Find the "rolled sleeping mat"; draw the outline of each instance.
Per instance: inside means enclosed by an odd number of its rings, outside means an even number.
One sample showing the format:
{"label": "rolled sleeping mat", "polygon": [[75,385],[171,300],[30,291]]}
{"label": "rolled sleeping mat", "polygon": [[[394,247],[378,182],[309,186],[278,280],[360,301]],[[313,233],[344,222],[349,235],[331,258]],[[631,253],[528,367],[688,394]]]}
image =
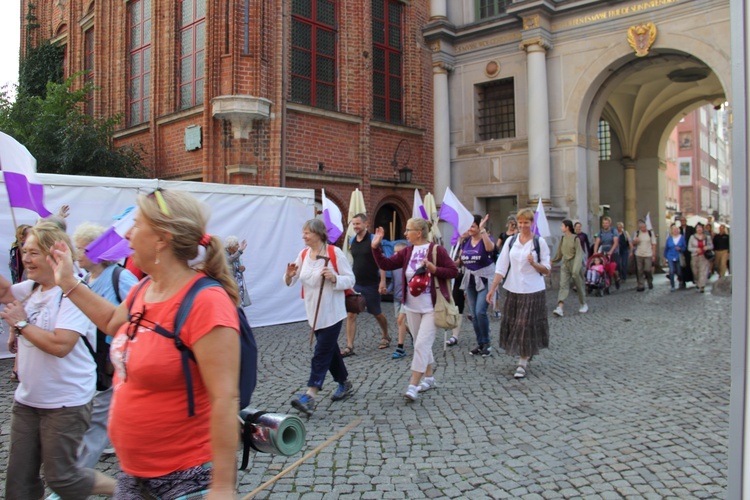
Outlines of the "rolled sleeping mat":
{"label": "rolled sleeping mat", "polygon": [[243,434],[247,431],[250,446],[258,451],[287,456],[293,455],[299,452],[305,444],[306,430],[302,420],[296,416],[277,413],[264,412],[249,407],[240,411],[240,416],[245,422]]}

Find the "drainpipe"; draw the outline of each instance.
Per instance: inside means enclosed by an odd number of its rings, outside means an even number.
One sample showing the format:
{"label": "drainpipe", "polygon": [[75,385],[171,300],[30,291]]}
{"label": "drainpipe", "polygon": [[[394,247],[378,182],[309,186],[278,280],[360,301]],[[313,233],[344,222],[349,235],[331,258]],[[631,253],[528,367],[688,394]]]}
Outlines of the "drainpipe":
{"label": "drainpipe", "polygon": [[280,139],[280,187],[286,187],[286,157],[287,159],[286,146],[287,103],[286,98],[288,92],[289,58],[287,52],[287,42],[291,23],[287,21],[289,16],[288,10],[290,2],[282,1],[282,29],[281,33],[282,39],[281,49],[282,65],[281,92],[280,101],[281,112]]}

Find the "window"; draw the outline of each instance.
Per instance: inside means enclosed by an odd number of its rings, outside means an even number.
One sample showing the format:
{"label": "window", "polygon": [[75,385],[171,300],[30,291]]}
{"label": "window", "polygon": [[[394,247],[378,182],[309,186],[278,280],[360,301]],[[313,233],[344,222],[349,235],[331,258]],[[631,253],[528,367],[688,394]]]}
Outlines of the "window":
{"label": "window", "polygon": [[150,109],[151,49],[151,0],[133,0],[128,5],[129,47],[130,61],[129,90],[129,107],[128,124],[132,126],[148,121]]}
{"label": "window", "polygon": [[181,0],[180,78],[180,97],[179,108],[184,109],[202,104],[204,99],[205,39],[205,24],[206,4],[205,0]]}
{"label": "window", "polygon": [[402,71],[403,59],[403,5],[396,0],[373,0],[372,6],[373,22],[373,119],[399,124],[403,122],[403,75]]}
{"label": "window", "polygon": [[493,17],[505,12],[506,6],[513,2],[511,0],[475,0],[476,12],[476,19],[479,20]]}
{"label": "window", "polygon": [[292,36],[291,101],[327,109],[336,109],[336,2],[332,0],[292,0]]}
{"label": "window", "polygon": [[701,212],[707,212],[709,208],[710,204],[710,191],[708,187],[702,186],[701,189],[701,198],[700,202],[701,206]]}
{"label": "window", "polygon": [[701,159],[700,162],[700,167],[701,177],[707,179],[709,178],[709,170],[708,163],[705,159]]}
{"label": "window", "polygon": [[[84,32],[84,83],[88,84],[89,83],[93,84],[94,78],[94,29],[91,28]],[[89,115],[93,115],[93,90],[87,94],[85,104],[85,113]]]}
{"label": "window", "polygon": [[478,86],[478,133],[480,141],[495,139],[515,137],[515,117],[514,84],[513,78],[509,78]]}
{"label": "window", "polygon": [[610,124],[605,120],[599,120],[597,136],[599,141],[599,161],[606,161],[611,159],[611,133]]}

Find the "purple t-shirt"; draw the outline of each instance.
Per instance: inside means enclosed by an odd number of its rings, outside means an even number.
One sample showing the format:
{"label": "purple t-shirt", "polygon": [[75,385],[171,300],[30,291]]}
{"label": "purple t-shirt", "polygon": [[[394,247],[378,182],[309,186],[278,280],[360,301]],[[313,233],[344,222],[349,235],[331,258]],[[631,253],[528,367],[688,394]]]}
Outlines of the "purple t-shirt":
{"label": "purple t-shirt", "polygon": [[472,245],[471,238],[468,238],[462,246],[461,260],[464,266],[471,271],[475,271],[494,264],[492,257],[492,251],[487,251],[484,246],[484,241],[480,239],[477,245]]}

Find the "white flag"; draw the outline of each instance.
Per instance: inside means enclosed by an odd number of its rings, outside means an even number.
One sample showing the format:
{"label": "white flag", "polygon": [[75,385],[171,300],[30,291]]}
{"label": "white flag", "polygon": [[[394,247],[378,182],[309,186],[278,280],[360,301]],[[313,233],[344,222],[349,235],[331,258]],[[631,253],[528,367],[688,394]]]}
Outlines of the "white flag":
{"label": "white flag", "polygon": [[548,222],[546,216],[541,198],[539,198],[538,204],[535,213],[534,223],[532,225],[532,232],[542,237],[550,237],[551,235]]}

